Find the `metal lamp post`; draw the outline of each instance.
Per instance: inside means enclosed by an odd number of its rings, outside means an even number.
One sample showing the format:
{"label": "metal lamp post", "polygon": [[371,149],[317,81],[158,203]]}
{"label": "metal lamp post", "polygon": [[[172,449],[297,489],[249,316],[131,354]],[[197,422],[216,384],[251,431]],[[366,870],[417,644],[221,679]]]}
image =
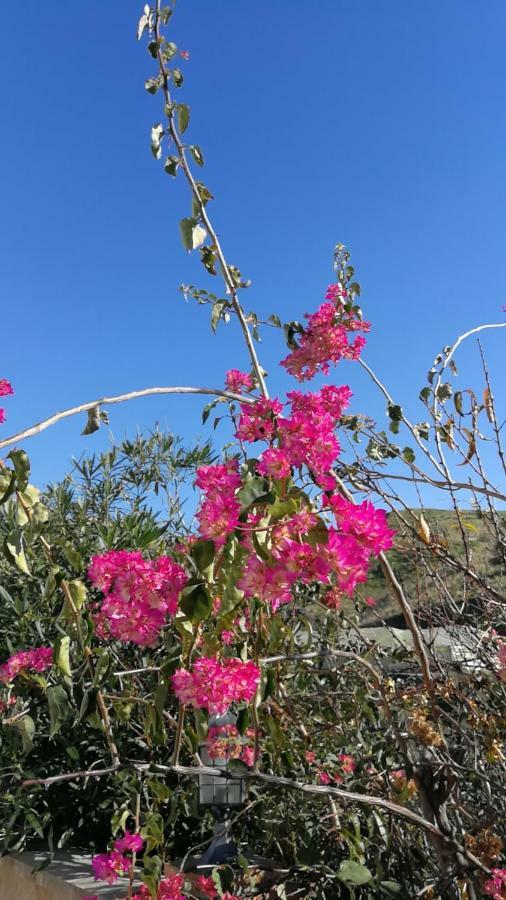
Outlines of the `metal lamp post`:
{"label": "metal lamp post", "polygon": [[[245,779],[238,777],[225,777],[221,775],[201,774],[199,778],[198,790],[199,794],[198,800],[200,808],[210,808],[215,818],[214,835],[211,843],[205,853],[199,858],[198,866],[219,864],[234,858],[237,854],[237,848],[230,837],[230,822],[228,815],[231,810],[239,808],[243,805],[245,798]],[[208,751],[208,745],[205,741],[199,748],[199,753],[203,765],[210,768],[223,769],[228,769],[230,759],[228,755],[211,758]],[[225,715],[211,717],[209,721],[209,727],[220,727],[228,725],[235,725],[236,719],[231,713]]]}

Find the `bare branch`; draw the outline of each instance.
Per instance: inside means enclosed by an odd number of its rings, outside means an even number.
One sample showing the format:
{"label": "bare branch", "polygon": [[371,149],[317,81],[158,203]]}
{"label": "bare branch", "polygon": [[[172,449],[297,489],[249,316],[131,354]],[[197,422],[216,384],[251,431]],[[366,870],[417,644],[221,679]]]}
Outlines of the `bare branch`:
{"label": "bare branch", "polygon": [[209,395],[242,402],[254,402],[254,398],[240,395],[219,389],[191,386],[174,386],[172,387],[158,387],[148,388],[115,396],[106,396],[54,414],[46,419],[0,441],[0,449],[9,446],[39,433],[49,427],[66,418],[83,413],[95,407],[101,407],[129,401],[152,395],[158,395],[181,394],[185,395],[194,394]]}

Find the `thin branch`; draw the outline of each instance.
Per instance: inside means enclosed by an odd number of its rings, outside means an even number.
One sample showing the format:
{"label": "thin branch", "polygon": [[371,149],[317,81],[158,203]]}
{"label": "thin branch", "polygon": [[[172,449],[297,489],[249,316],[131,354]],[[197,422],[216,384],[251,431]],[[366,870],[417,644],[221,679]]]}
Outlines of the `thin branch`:
{"label": "thin branch", "polygon": [[158,387],[148,388],[119,395],[97,399],[56,413],[46,419],[0,441],[0,449],[13,444],[37,434],[49,427],[66,418],[85,412],[94,408],[125,402],[147,396],[154,395],[177,394],[199,394],[215,396],[242,402],[254,402],[254,398],[240,395],[219,389],[191,386],[174,386],[172,387]]}
{"label": "thin branch", "polygon": [[168,87],[168,74],[161,50],[161,36],[160,29],[162,0],[157,0],[156,7],[154,29],[157,48],[157,55],[160,72],[163,80],[162,88],[166,103],[166,113],[169,125],[170,135],[177,149],[183,170],[198,208],[200,217],[211,240],[218,259],[227,291],[231,297],[233,306],[239,320],[258,384],[264,396],[268,397],[268,393],[264,378],[244,312],[238,298],[238,292],[216,232],[212,225],[186,157],[184,146],[181,140],[174,118],[174,105]]}

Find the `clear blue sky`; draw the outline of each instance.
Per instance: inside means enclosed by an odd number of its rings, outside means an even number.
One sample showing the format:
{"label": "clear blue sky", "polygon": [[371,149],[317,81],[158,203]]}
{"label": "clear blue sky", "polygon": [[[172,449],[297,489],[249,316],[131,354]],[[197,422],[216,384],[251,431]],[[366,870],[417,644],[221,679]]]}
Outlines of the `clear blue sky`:
{"label": "clear blue sky", "polygon": [[[286,320],[316,307],[331,276],[331,252],[337,240],[349,245],[363,290],[363,308],[374,327],[365,356],[416,420],[424,415],[416,400],[432,358],[442,345],[479,321],[500,321],[506,297],[506,7],[503,0],[430,0],[426,2],[339,0],[255,2],[181,0],[173,21],[173,39],[191,54],[180,96],[193,110],[187,138],[201,145],[207,162],[201,175],[216,196],[211,212],[228,256],[254,283],[244,302],[262,315],[277,312]],[[13,381],[17,395],[7,401],[8,417],[3,437],[59,409],[101,396],[153,385],[188,384],[222,385],[226,367],[247,368],[246,356],[233,325],[211,338],[206,309],[185,304],[177,289],[180,282],[195,282],[212,290],[215,284],[179,244],[178,221],[189,209],[184,185],[169,178],[149,154],[149,127],[160,119],[160,99],[144,92],[143,81],[154,69],[144,45],[135,43],[135,27],[143,5],[123,0],[43,3],[30,0],[3,5],[0,85],[3,131],[0,153],[2,178],[0,295],[2,299],[1,375]],[[200,425],[201,400],[153,399],[111,409],[111,428],[117,437],[157,421],[190,439],[207,431]],[[61,476],[71,455],[105,446],[107,430],[86,439],[79,436],[84,421],[70,420],[27,442],[36,483]],[[349,382],[355,391],[354,409],[383,416],[383,405],[356,366],[335,371],[335,383]],[[276,333],[265,341],[264,358],[275,394],[288,386],[275,364],[286,352]],[[497,383],[504,357],[504,331],[486,338],[489,361]],[[470,352],[461,356],[471,372],[457,386],[478,386]]]}

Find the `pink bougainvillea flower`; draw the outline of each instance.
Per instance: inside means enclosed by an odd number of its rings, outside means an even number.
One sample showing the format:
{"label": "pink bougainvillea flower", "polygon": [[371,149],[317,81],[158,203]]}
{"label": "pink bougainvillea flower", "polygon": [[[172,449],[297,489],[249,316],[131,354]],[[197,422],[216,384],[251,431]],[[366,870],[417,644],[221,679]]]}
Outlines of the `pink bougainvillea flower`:
{"label": "pink bougainvillea flower", "polygon": [[122,838],[115,840],[114,847],[118,851],[123,853],[127,851],[138,852],[143,848],[144,842],[139,834],[130,833],[128,830]]}
{"label": "pink bougainvillea flower", "polygon": [[338,757],[339,763],[343,772],[347,774],[353,773],[356,769],[357,763],[354,757],[348,754],[340,753]]}
{"label": "pink bougainvillea flower", "polygon": [[329,785],[331,780],[331,778],[330,774],[324,771],[322,771],[318,773],[318,780],[319,784],[324,785]]}
{"label": "pink bougainvillea flower", "polygon": [[179,54],[181,58],[182,58],[187,61],[190,59],[190,54],[188,50],[181,50]]}
{"label": "pink bougainvillea flower", "polygon": [[[11,383],[6,379],[0,379],[0,397],[5,396],[12,395],[14,392]],[[0,424],[5,421],[5,409],[0,408]]]}
{"label": "pink bougainvillea flower", "polygon": [[12,395],[14,392],[11,383],[6,379],[1,378],[0,381],[0,397]]}
{"label": "pink bougainvillea flower", "polygon": [[316,755],[313,751],[307,750],[305,753],[305,757],[306,761],[309,765],[314,763],[316,759]]}
{"label": "pink bougainvillea flower", "polygon": [[106,882],[111,885],[115,883],[118,879],[119,875],[127,874],[129,870],[131,861],[117,850],[114,850],[110,853],[98,854],[92,858],[92,866],[96,880],[101,880]]}
{"label": "pink bougainvillea flower", "polygon": [[228,536],[239,524],[240,503],[234,494],[242,482],[238,470],[238,460],[232,459],[223,464],[203,466],[197,469],[197,475],[195,483],[203,492],[202,502],[196,515],[199,525],[200,536],[206,539],[213,540],[218,547],[224,544]]}
{"label": "pink bougainvillea flower", "polygon": [[241,403],[241,414],[236,434],[239,440],[246,442],[266,441],[270,442],[274,437],[276,429],[276,417],[283,411],[283,405],[277,398],[271,399],[261,398],[252,403]]}
{"label": "pink bougainvillea flower", "polygon": [[8,659],[4,664],[0,666],[0,682],[7,683],[12,681],[16,676],[22,672],[32,672],[39,673],[46,670],[51,667],[53,659],[53,651],[51,647],[42,647],[24,651],[19,651]]}
{"label": "pink bougainvillea flower", "polygon": [[123,642],[130,642],[143,646],[151,646],[156,642],[169,614],[173,616],[177,612],[179,595],[188,579],[182,567],[169,557],[161,556],[154,560],[145,560],[139,551],[110,551],[92,558],[88,572],[88,576],[93,585],[104,593],[96,620],[101,636],[109,635]]}
{"label": "pink bougainvillea flower", "polygon": [[357,312],[352,309],[348,311],[344,304],[347,300],[346,290],[340,284],[328,286],[326,300],[314,313],[306,314],[307,324],[300,335],[297,335],[297,347],[280,363],[288,372],[300,381],[310,380],[318,371],[328,375],[330,363],[336,364],[340,359],[357,359],[365,343],[365,338],[358,334],[351,343],[348,339],[348,333],[359,331],[366,332],[370,331],[370,324],[361,320]]}
{"label": "pink bougainvillea flower", "polygon": [[196,880],[195,884],[196,888],[208,898],[214,898],[218,896],[217,889],[212,877],[207,877],[201,874]]}
{"label": "pink bougainvillea flower", "polygon": [[485,894],[493,898],[493,900],[503,900],[506,896],[506,869],[493,868],[491,871],[492,878],[486,881],[483,888]]}
{"label": "pink bougainvillea flower", "polygon": [[235,658],[227,658],[220,660],[216,657],[202,657],[195,662],[191,672],[183,669],[177,670],[172,677],[173,690],[182,704],[190,704],[197,708],[207,708],[211,715],[224,715],[231,704],[242,700],[249,701],[255,694],[260,676],[260,670],[252,661],[244,662]]}
{"label": "pink bougainvillea flower", "polygon": [[388,550],[392,547],[395,530],[389,528],[385,511],[381,509],[376,509],[369,501],[365,501],[360,504],[355,504],[339,494],[335,494],[327,501],[334,514],[337,523],[343,532],[353,535],[355,539],[371,553],[377,555],[382,551]]}
{"label": "pink bougainvillea flower", "polygon": [[291,467],[290,456],[285,450],[273,448],[264,451],[257,466],[257,470],[260,474],[278,479],[289,477],[291,474]]}
{"label": "pink bougainvillea flower", "polygon": [[167,877],[162,880],[159,885],[157,895],[157,900],[184,900],[185,895],[182,894],[181,891],[184,885],[184,876],[178,873]]}
{"label": "pink bougainvillea flower", "polygon": [[254,386],[254,382],[252,376],[237,369],[227,370],[225,384],[226,382],[226,388],[233,393],[240,394],[243,392],[249,392],[253,390]]}
{"label": "pink bougainvillea flower", "polygon": [[374,607],[377,605],[377,601],[372,597],[366,597],[365,600],[365,604],[369,607]]}

